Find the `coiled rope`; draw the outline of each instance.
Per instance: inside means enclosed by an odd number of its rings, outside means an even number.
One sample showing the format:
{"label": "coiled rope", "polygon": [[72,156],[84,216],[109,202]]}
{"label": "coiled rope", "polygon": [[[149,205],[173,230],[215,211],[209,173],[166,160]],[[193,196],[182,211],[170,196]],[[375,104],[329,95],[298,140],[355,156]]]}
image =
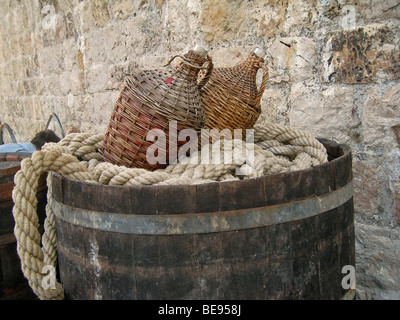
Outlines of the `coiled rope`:
{"label": "coiled rope", "polygon": [[[110,185],[125,185],[197,184],[213,181],[238,180],[287,171],[304,169],[327,161],[327,153],[325,147],[309,133],[290,127],[273,124],[254,127],[254,143],[247,143],[241,140],[233,140],[234,146],[245,152],[253,150],[254,158],[250,165],[243,154],[231,163],[221,164],[203,164],[199,161],[190,161],[200,157],[202,152],[194,152],[187,161],[180,161],[165,168],[151,172],[144,169],[128,168],[103,162],[98,150],[101,146],[104,136],[85,133],[73,133],[68,135],[58,143],[48,143],[39,151],[34,152],[32,156],[21,161],[21,169],[14,175],[15,186],[12,194],[14,203],[13,214],[15,221],[14,233],[17,240],[17,249],[23,272],[35,294],[41,299],[64,299],[64,292],[61,284],[57,280],[53,289],[43,285],[43,278],[48,275],[42,271],[45,265],[56,267],[57,260],[55,222],[51,204],[51,173],[47,179],[48,192],[48,202],[46,209],[45,231],[42,238],[38,230],[37,200],[36,195],[39,177],[46,172],[59,174],[71,179]],[[220,143],[220,150],[227,150],[227,143]]]}

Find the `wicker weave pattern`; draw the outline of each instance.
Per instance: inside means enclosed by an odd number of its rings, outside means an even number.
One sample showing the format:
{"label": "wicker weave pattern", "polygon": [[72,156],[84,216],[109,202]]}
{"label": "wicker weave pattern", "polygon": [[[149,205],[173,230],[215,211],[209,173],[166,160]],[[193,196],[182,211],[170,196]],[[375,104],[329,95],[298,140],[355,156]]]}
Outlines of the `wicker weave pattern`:
{"label": "wicker weave pattern", "polygon": [[146,161],[146,151],[154,143],[145,139],[150,129],[160,129],[165,133],[166,141],[165,140],[167,160],[169,155],[169,121],[176,120],[178,132],[184,128],[199,129],[204,125],[204,115],[197,80],[199,69],[191,66],[191,64],[200,68],[207,60],[190,50],[184,57],[184,61],[176,69],[162,70],[148,70],[141,73],[131,75],[126,78],[125,85],[116,103],[105,135],[101,152],[106,161],[123,166],[143,168],[151,171],[165,167],[169,163],[152,165]]}
{"label": "wicker weave pattern", "polygon": [[[265,89],[268,78],[268,70],[263,63],[264,59],[252,53],[245,61],[232,68],[214,68],[208,81],[201,91],[202,100],[206,118],[204,127],[208,129],[215,128],[219,130],[228,129],[249,129],[253,127],[261,113],[261,108],[260,101]],[[262,81],[259,91],[256,85],[256,75],[259,68],[263,68],[264,72]]]}

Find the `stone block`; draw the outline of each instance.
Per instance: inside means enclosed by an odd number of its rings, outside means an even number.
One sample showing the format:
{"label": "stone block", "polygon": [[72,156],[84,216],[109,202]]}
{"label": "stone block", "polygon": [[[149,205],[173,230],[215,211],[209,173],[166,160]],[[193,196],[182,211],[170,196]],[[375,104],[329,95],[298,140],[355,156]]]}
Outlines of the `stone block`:
{"label": "stone block", "polygon": [[363,106],[362,122],[363,128],[363,139],[367,148],[378,152],[386,152],[399,147],[398,140],[395,128],[400,124],[400,85],[388,85],[383,87],[379,85],[373,87],[368,91],[368,95]]}
{"label": "stone block", "polygon": [[362,0],[360,1],[354,0],[348,2],[350,4],[354,3],[360,16],[363,20],[370,21],[381,21],[391,19],[397,19],[400,15],[400,6],[398,0]]}
{"label": "stone block", "polygon": [[114,33],[104,30],[94,30],[90,32],[90,36],[85,39],[85,54],[87,58],[87,64],[95,64],[104,63],[106,60],[108,55],[112,48],[110,41],[115,42],[119,37],[118,32],[114,29],[115,33],[113,37],[112,34]]}
{"label": "stone block", "polygon": [[112,111],[113,111],[115,103],[119,95],[119,91],[110,91],[105,92],[101,93],[95,93],[92,98],[93,112],[93,123],[104,126],[107,125],[110,119]]}
{"label": "stone block", "polygon": [[360,223],[355,224],[356,244],[356,269],[357,289],[368,292],[367,297],[372,300],[396,300],[400,299],[400,270],[398,261],[400,244],[400,232],[398,228],[392,228]]}
{"label": "stone block", "polygon": [[396,183],[395,185],[394,183],[394,195],[395,195],[394,199],[395,203],[395,217],[397,225],[399,225],[400,227],[400,183]]}
{"label": "stone block", "polygon": [[368,217],[372,217],[378,212],[378,208],[380,201],[379,192],[381,185],[378,174],[378,164],[374,162],[369,161],[365,161],[354,159],[353,164],[353,172],[354,194],[354,201],[355,211],[358,217],[366,218]]}
{"label": "stone block", "polygon": [[257,36],[262,36],[271,39],[280,37],[297,36],[303,35],[307,32],[314,30],[316,25],[313,22],[316,18],[318,14],[315,1],[310,1],[304,2],[300,5],[294,1],[265,1],[260,0],[256,1],[252,1],[248,4],[249,16],[247,23],[251,26],[255,20],[255,28]]}
{"label": "stone block", "polygon": [[24,86],[24,91],[25,95],[39,95],[43,94],[43,89],[42,80],[38,78],[32,78],[34,79],[29,79],[25,80],[22,82]]}
{"label": "stone block", "polygon": [[304,37],[290,37],[288,38],[281,38],[274,40],[268,49],[268,52],[271,58],[267,60],[267,64],[270,69],[270,83],[291,82],[298,82],[311,80],[315,77],[314,73],[314,69],[318,61],[315,42],[311,39]]}
{"label": "stone block", "polygon": [[96,28],[97,27],[102,27],[106,25],[110,22],[111,19],[108,5],[108,1],[98,0],[93,0],[92,2],[91,0],[92,8],[92,14],[94,18]]}
{"label": "stone block", "polygon": [[245,60],[251,51],[251,47],[230,47],[228,48],[223,47],[212,50],[209,54],[212,58],[213,63],[215,68],[224,67],[232,67]]}
{"label": "stone block", "polygon": [[291,86],[290,98],[291,106],[288,116],[291,126],[301,128],[312,133],[318,137],[332,139],[343,143],[347,143],[359,139],[353,136],[353,129],[359,126],[360,122],[354,111],[354,105],[353,88],[342,86],[333,86],[320,88],[318,87],[307,87],[299,83]]}
{"label": "stone block", "polygon": [[132,73],[140,72],[139,68],[138,70],[138,65],[136,61],[131,61],[129,62],[124,64],[110,65],[108,71],[108,89],[121,91],[124,85],[127,74]]}
{"label": "stone block", "polygon": [[115,20],[121,19],[123,20],[127,18],[131,15],[133,14],[133,2],[130,0],[113,0],[112,5],[112,15],[113,19],[117,19]]}
{"label": "stone block", "polygon": [[41,74],[45,75],[44,76],[52,74],[58,74],[62,73],[65,69],[64,58],[64,49],[62,45],[54,45],[45,48],[38,53],[38,61],[40,68]]}
{"label": "stone block", "polygon": [[36,96],[32,97],[32,119],[35,120],[34,122],[45,119],[46,115],[44,111],[44,98],[42,97],[41,97]]}
{"label": "stone block", "polygon": [[33,117],[34,101],[33,97],[24,97],[21,102],[23,104],[24,112],[24,117],[29,118],[27,119],[32,119]]}
{"label": "stone block", "polygon": [[269,81],[271,84],[275,84],[283,82],[288,82],[289,78],[290,54],[290,46],[286,45],[279,40],[275,39],[267,50],[271,58],[267,60],[267,65],[269,69],[270,76],[269,77]]}
{"label": "stone block", "polygon": [[1,39],[0,53],[1,61],[7,62],[8,61],[11,59],[11,50],[9,49],[9,45],[7,40],[6,42],[6,36],[2,36]]}
{"label": "stone block", "polygon": [[203,2],[203,9],[201,15],[201,24],[202,30],[205,36],[205,40],[209,42],[214,41],[228,41],[245,35],[246,29],[246,1],[241,0],[232,2],[227,0],[220,1],[214,0],[207,0]]}
{"label": "stone block", "polygon": [[81,0],[57,0],[57,7],[59,11],[63,12],[67,12],[73,9]]}
{"label": "stone block", "polygon": [[280,29],[281,29],[285,19],[285,14],[287,7],[283,1],[279,1],[274,5],[268,5],[268,9],[260,10],[260,6],[265,6],[268,4],[263,1],[256,1],[253,15],[254,18],[257,22],[257,35],[266,37],[267,38],[274,38],[278,34]]}
{"label": "stone block", "polygon": [[[66,39],[63,44],[64,50],[64,62],[65,70],[69,71],[75,68],[79,68],[79,66],[78,62],[80,62],[78,58],[79,45],[75,40],[70,38],[71,39]],[[80,59],[83,59],[82,55]],[[82,63],[83,65],[83,61],[81,61]]]}
{"label": "stone block", "polygon": [[399,37],[399,33],[394,25],[372,24],[370,25],[351,30],[345,30],[334,32],[331,39],[332,56],[330,57],[333,68],[330,78],[334,78],[336,82],[352,84],[377,82],[377,78],[382,77],[379,73],[383,74],[384,78],[388,80],[400,79],[400,47],[398,43]]}
{"label": "stone block", "polygon": [[110,81],[109,70],[108,65],[104,64],[94,64],[90,66],[90,67],[86,72],[86,92],[91,93],[102,92],[108,89]]}
{"label": "stone block", "polygon": [[24,78],[24,69],[21,56],[18,56],[16,57],[10,61],[10,65],[12,74],[12,78],[9,80],[13,80],[17,81],[25,79]]}
{"label": "stone block", "polygon": [[74,13],[76,16],[74,20],[77,23],[74,23],[75,27],[82,32],[87,32],[94,28],[103,27],[108,24],[111,20],[109,9],[108,1],[98,0],[93,1],[87,2],[88,1],[81,2],[74,7]]}
{"label": "stone block", "polygon": [[285,87],[283,88],[272,88],[266,88],[261,101],[262,112],[257,123],[261,124],[264,122],[270,122],[277,123],[283,125],[288,124],[289,102],[288,97],[290,89]]}

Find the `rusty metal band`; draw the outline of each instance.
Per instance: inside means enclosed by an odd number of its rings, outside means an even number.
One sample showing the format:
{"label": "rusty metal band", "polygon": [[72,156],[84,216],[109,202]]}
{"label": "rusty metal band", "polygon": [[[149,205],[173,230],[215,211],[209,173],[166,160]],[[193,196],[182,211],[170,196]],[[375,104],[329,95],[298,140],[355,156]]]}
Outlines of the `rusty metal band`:
{"label": "rusty metal band", "polygon": [[68,223],[91,229],[128,234],[139,234],[162,235],[206,233],[239,230],[260,227],[294,221],[311,217],[341,206],[351,199],[353,195],[353,183],[351,182],[340,189],[318,196],[299,201],[270,206],[231,211],[204,213],[175,214],[157,215],[126,214],[91,211],[73,207],[63,204],[51,199],[51,205],[56,217]]}

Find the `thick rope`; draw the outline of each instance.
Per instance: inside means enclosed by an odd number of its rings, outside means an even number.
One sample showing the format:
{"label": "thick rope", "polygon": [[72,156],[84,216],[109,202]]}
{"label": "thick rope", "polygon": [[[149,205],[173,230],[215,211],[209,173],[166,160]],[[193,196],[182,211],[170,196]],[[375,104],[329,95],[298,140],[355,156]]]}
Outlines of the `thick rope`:
{"label": "thick rope", "polygon": [[[293,128],[272,124],[268,124],[262,127],[256,125],[254,135],[255,144],[233,139],[234,150],[242,150],[242,154],[238,155],[233,163],[219,164],[205,164],[200,161],[202,152],[194,152],[189,159],[184,159],[163,169],[151,172],[143,169],[129,168],[104,162],[98,151],[103,141],[103,135],[77,134],[69,134],[57,144],[51,143],[46,144],[41,151],[36,151],[31,158],[24,159],[21,163],[21,170],[16,173],[13,193],[15,226],[14,231],[17,241],[17,249],[23,272],[35,294],[41,299],[63,299],[64,295],[62,285],[56,281],[55,288],[43,288],[43,279],[47,274],[42,273],[43,267],[47,265],[55,267],[57,262],[55,222],[51,204],[51,173],[56,173],[72,179],[108,185],[121,185],[125,186],[142,185],[197,184],[218,181],[245,179],[287,171],[304,169],[327,161],[327,153],[325,147],[310,134]],[[45,232],[41,238],[38,228],[37,201],[36,197],[39,177],[46,172],[50,173],[47,180],[48,192],[48,202],[46,209]],[[221,143],[218,150],[230,152],[233,148],[227,143]],[[252,159],[247,156],[254,155]]]}

